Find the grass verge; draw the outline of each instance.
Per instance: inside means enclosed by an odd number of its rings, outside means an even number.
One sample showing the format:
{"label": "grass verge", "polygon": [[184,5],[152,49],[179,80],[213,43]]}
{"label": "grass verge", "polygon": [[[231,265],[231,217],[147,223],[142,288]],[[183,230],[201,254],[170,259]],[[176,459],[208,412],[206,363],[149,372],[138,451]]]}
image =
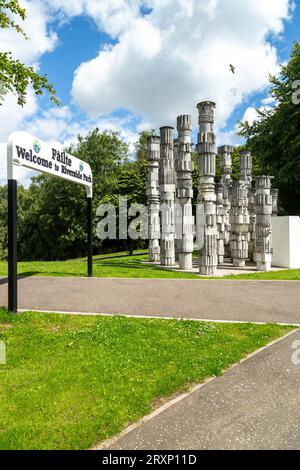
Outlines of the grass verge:
{"label": "grass verge", "polygon": [[292,269],[290,270],[286,270],[266,272],[252,273],[250,274],[232,275],[221,278],[221,279],[250,280],[296,280],[300,281],[300,269]]}
{"label": "grass verge", "polygon": [[290,326],[242,324],[216,324],[203,322],[115,317],[69,316],[28,312],[14,316],[0,309],[0,340],[5,342],[7,350],[7,364],[0,366],[0,449],[86,449],[119,432],[130,423],[149,413],[157,400],[185,390],[193,383],[199,383],[212,376],[221,374],[224,370],[250,353],[291,330]]}
{"label": "grass verge", "polygon": [[[93,269],[95,277],[132,278],[161,278],[172,279],[176,278],[185,279],[197,279],[197,275],[186,273],[182,273],[159,268],[154,266],[141,263],[147,260],[148,256],[144,254],[136,254],[132,256],[127,255],[123,256],[117,253],[112,255],[100,255],[94,257]],[[22,276],[60,276],[64,277],[69,276],[86,276],[87,270],[86,260],[82,259],[75,259],[75,260],[48,262],[41,262],[37,261],[29,262],[18,262],[18,274]],[[0,275],[7,276],[7,262],[0,262]]]}

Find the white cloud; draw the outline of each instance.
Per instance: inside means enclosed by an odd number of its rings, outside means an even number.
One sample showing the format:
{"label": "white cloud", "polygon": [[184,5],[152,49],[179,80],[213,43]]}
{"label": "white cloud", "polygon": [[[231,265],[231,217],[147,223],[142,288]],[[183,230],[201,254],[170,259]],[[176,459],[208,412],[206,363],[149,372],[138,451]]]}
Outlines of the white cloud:
{"label": "white cloud", "polygon": [[26,118],[32,117],[36,113],[38,108],[37,104],[37,100],[35,94],[30,90],[27,96],[27,101],[23,108],[17,104],[17,98],[11,93],[6,95],[4,102],[2,106],[0,106],[0,140],[6,140],[11,132],[18,130],[23,123]]}
{"label": "white cloud", "polygon": [[[134,144],[138,138],[138,133],[130,129],[133,127],[132,120],[132,116],[127,116],[120,118],[108,116],[94,120],[85,120],[77,123],[68,105],[60,108],[52,108],[35,117],[29,112],[30,119],[26,119],[26,113],[23,112],[17,125],[13,121],[13,111],[11,114],[11,118],[7,124],[8,132],[4,133],[8,135],[15,130],[23,130],[40,139],[48,142],[53,145],[59,144],[66,148],[72,143],[76,143],[78,134],[86,135],[93,129],[98,128],[100,132],[108,130],[119,132],[122,140],[129,144],[130,153],[134,151]],[[0,185],[6,184],[7,178],[7,161],[6,142],[0,142]],[[29,186],[31,177],[38,174],[24,168],[16,167],[16,177],[25,187]],[[1,118],[1,107],[0,109],[0,120]],[[1,136],[4,140],[6,137]]]}
{"label": "white cloud", "polygon": [[248,121],[249,124],[253,124],[254,121],[258,121],[260,118],[259,114],[258,114],[257,110],[262,111],[268,111],[273,109],[272,107],[268,106],[262,106],[258,108],[250,107],[248,107],[245,112],[242,119],[242,122],[247,121]]}
{"label": "white cloud", "polygon": [[245,112],[242,119],[242,122],[246,121],[250,124],[252,124],[258,118],[257,109],[253,107],[248,107]]}
{"label": "white cloud", "polygon": [[140,15],[140,10],[141,6],[148,2],[140,0],[75,0],[46,0],[49,9],[57,14],[57,10],[66,18],[83,14],[90,16],[95,22],[99,29],[109,35],[113,38],[117,38],[121,34],[127,31]]}
{"label": "white cloud", "polygon": [[[75,73],[72,92],[75,102],[92,117],[111,113],[117,109],[122,108],[142,118],[142,122],[151,127],[158,127],[165,124],[174,124],[176,115],[183,113],[192,113],[196,125],[196,103],[203,99],[211,99],[217,102],[217,128],[222,127],[233,111],[249,93],[263,89],[268,84],[268,72],[276,73],[278,69],[277,50],[265,40],[269,33],[279,34],[283,29],[283,20],[289,17],[289,0],[278,0],[270,5],[270,0],[210,0],[150,0],[146,3],[153,8],[151,14],[141,17],[136,14],[138,2],[120,1],[113,2],[123,6],[128,5],[133,13],[131,20],[126,22],[126,13],[121,27],[117,26],[111,34],[118,37],[117,45],[104,48],[93,60],[83,63]],[[90,7],[86,9],[100,25],[110,32],[110,18],[113,24],[114,12],[108,9],[103,24],[103,12],[97,16],[96,2],[87,2],[94,5],[94,10]],[[236,73],[232,74],[229,69],[231,62],[236,68]]]}
{"label": "white cloud", "polygon": [[263,105],[275,105],[276,101],[275,98],[274,98],[270,96],[269,97],[262,99],[261,102]]}
{"label": "white cloud", "polygon": [[52,19],[43,2],[36,0],[23,0],[19,3],[25,8],[27,17],[23,23],[21,19],[16,18],[16,22],[23,28],[29,39],[27,40],[19,33],[11,29],[0,29],[0,42],[2,51],[8,51],[12,52],[13,56],[29,65],[35,64],[39,59],[41,55],[54,49],[57,43],[57,35],[49,30],[48,22]]}
{"label": "white cloud", "polygon": [[66,147],[72,143],[76,143],[78,134],[85,135],[89,133],[92,129],[98,128],[100,132],[108,130],[119,132],[121,139],[131,145],[137,140],[138,134],[131,130],[132,126],[132,116],[126,116],[122,118],[110,116],[101,117],[94,120],[88,119],[77,122],[69,107],[65,106],[61,108],[52,108],[43,112],[40,116],[23,123],[23,129],[28,132],[36,136],[53,144],[58,142]]}
{"label": "white cloud", "polygon": [[[81,64],[75,73],[72,90],[74,101],[89,117],[78,122],[68,106],[38,113],[37,98],[30,91],[25,108],[17,107],[14,97],[8,95],[5,105],[0,108],[0,142],[5,141],[12,130],[25,130],[53,143],[59,141],[66,145],[75,141],[78,133],[85,134],[95,127],[120,131],[123,139],[131,145],[136,141],[138,130],[156,128],[167,124],[175,126],[176,115],[186,113],[193,115],[194,128],[198,127],[196,105],[201,100],[210,99],[217,102],[216,123],[219,144],[238,143],[239,138],[235,136],[236,129],[224,131],[226,122],[234,110],[250,93],[263,90],[268,83],[268,73],[276,74],[278,70],[277,49],[268,42],[269,34],[282,34],[285,20],[289,17],[291,2],[287,0],[250,0],[113,0],[23,0],[22,4],[26,6],[28,15],[24,28],[30,38],[29,42],[10,31],[0,31],[1,50],[10,50],[23,61],[37,66],[42,54],[52,51],[58,43],[57,35],[49,28],[53,19],[67,20],[78,15],[87,15],[94,20],[99,29],[117,40],[115,46],[105,46],[94,59]],[[4,144],[0,144],[0,181],[3,181],[4,165]],[[251,123],[256,116],[254,108],[249,107],[244,115]],[[127,117],[115,117],[119,108],[128,111]],[[152,8],[151,14],[141,15],[142,5]],[[230,73],[229,64],[236,66],[236,74]],[[263,106],[273,105],[267,98],[261,102]],[[132,116],[138,116],[140,120],[134,120]]]}

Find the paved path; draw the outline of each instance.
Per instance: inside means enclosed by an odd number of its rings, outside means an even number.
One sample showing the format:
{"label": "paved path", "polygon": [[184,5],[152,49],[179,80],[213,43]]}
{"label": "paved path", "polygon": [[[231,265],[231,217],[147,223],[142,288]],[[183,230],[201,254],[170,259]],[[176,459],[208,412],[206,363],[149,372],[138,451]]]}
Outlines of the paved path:
{"label": "paved path", "polygon": [[[190,318],[243,321],[280,322],[300,324],[300,282],[278,281],[182,280],[126,279],[33,277],[19,279],[19,309],[25,309],[76,312],[88,312],[116,314],[166,316],[181,318]],[[0,281],[0,305],[7,305],[7,281],[3,277]]]}
{"label": "paved path", "polygon": [[155,450],[182,449],[186,450],[207,449],[300,449],[300,365],[296,366],[292,364],[291,358],[293,351],[290,347],[295,340],[300,341],[300,331],[268,348],[228,371],[223,376],[213,380],[200,389],[119,439],[113,444],[108,445],[110,449],[146,449]]}

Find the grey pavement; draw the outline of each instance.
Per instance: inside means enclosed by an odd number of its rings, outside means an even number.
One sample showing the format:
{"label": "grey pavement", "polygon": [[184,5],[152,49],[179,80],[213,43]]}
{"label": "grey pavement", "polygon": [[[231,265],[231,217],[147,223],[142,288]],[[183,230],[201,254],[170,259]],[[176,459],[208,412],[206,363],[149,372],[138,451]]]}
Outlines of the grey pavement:
{"label": "grey pavement", "polygon": [[[277,322],[300,324],[300,282],[286,281],[252,281],[206,280],[125,279],[39,277],[20,278],[18,283],[19,309],[25,309],[91,313],[162,316],[182,318],[192,318],[237,321]],[[0,305],[7,306],[7,282],[6,278],[0,278]]]}
{"label": "grey pavement", "polygon": [[140,449],[155,450],[182,449],[186,450],[205,449],[300,449],[300,366],[293,365],[291,358],[294,351],[291,346],[295,340],[300,341],[299,331],[253,356],[244,362],[227,371],[224,375],[213,380],[200,389],[119,439],[108,447],[112,449]]}

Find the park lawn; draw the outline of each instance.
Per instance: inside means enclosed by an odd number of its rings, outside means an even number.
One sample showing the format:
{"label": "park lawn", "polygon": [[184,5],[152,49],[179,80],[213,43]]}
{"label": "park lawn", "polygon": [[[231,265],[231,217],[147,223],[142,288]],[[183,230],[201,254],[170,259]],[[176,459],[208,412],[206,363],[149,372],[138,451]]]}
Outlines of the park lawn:
{"label": "park lawn", "polygon": [[292,269],[290,270],[286,270],[266,272],[267,273],[261,272],[253,273],[249,274],[233,275],[226,276],[221,279],[252,280],[294,280],[300,281],[300,269]]}
{"label": "park lawn", "polygon": [[0,309],[0,340],[5,341],[7,352],[7,365],[0,365],[0,449],[86,449],[119,432],[127,426],[152,410],[163,399],[188,389],[190,385],[204,381],[208,377],[220,375],[223,371],[250,353],[292,330],[291,326],[243,324],[223,324],[191,321],[113,317],[42,314],[29,312],[17,316]]}
{"label": "park lawn", "polygon": [[[108,255],[98,255],[94,257],[93,270],[94,277],[131,278],[161,278],[172,279],[176,278],[185,279],[198,279],[197,275],[186,273],[182,273],[141,263],[148,260],[148,255],[143,252],[141,253],[137,252],[132,257],[123,253],[119,253]],[[87,264],[85,259],[73,259],[75,260],[47,262],[40,261],[22,262],[18,262],[18,274],[21,276],[29,276],[33,275],[40,276],[86,276],[87,270]],[[0,264],[0,276],[7,276],[7,263],[2,261]]]}
{"label": "park lawn", "polygon": [[[164,269],[156,266],[143,263],[148,260],[148,255],[143,251],[136,251],[132,257],[123,252],[111,254],[98,255],[94,257],[93,270],[94,277],[129,278],[140,278],[173,279],[211,279],[256,280],[300,280],[300,269],[278,271],[266,273],[258,273],[235,275],[230,275],[223,277],[212,278],[190,273],[184,273],[176,270]],[[86,276],[87,270],[87,266],[86,259],[82,258],[73,260],[48,262],[42,261],[18,262],[18,274],[21,276],[59,276],[64,277],[71,276]],[[0,276],[7,276],[7,262],[0,261]]]}

